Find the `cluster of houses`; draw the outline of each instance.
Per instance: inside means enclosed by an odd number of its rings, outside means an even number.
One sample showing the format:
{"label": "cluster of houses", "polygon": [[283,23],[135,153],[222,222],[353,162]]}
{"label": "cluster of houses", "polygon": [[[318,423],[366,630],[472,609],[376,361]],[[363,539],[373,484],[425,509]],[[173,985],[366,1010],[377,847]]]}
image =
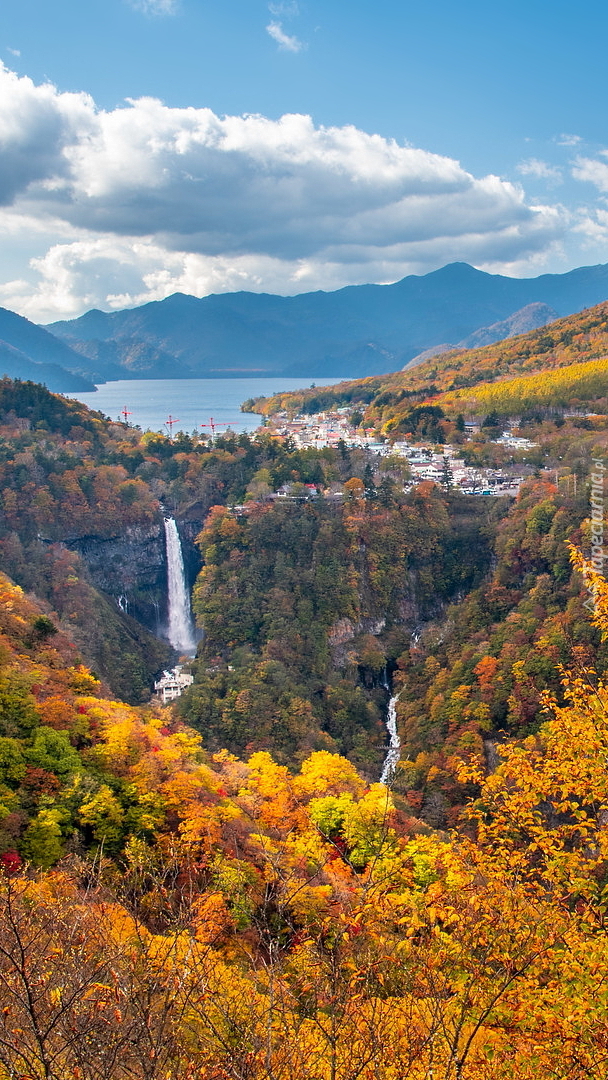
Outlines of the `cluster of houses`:
{"label": "cluster of houses", "polygon": [[[437,454],[430,445],[411,444],[405,440],[392,443],[380,441],[372,429],[354,429],[349,420],[353,407],[349,406],[312,416],[300,415],[290,419],[286,412],[275,415],[272,419],[271,431],[279,437],[289,437],[297,448],[313,447],[318,448],[336,446],[341,442],[351,449],[357,447],[379,456],[400,456],[407,459],[412,479],[404,483],[405,490],[424,480],[447,484],[468,494],[483,495],[516,495],[525,475],[508,475],[505,471],[468,466],[458,455],[457,448],[445,444]],[[530,440],[513,435],[512,431],[504,431],[494,442],[514,450],[524,451],[537,445]],[[270,498],[292,497],[292,485],[285,485]],[[479,425],[471,423],[465,426],[465,434],[471,435],[479,432]],[[316,491],[309,485],[309,497],[315,497]],[[297,497],[305,497],[301,491]]]}
{"label": "cluster of houses", "polygon": [[403,456],[407,457],[410,468],[411,478],[405,485],[406,489],[424,480],[431,481],[461,490],[464,494],[483,495],[516,495],[525,477],[521,475],[510,475],[500,470],[468,466],[452,446],[448,445],[442,447],[442,454],[435,453],[429,447],[408,447],[402,450]]}
{"label": "cluster of houses", "polygon": [[353,411],[352,407],[335,409],[327,413],[319,413],[314,416],[302,415],[290,418],[286,412],[278,413],[271,418],[270,426],[274,435],[290,438],[298,449],[309,447],[316,448],[335,446],[342,440],[351,446],[362,445],[362,436],[356,433],[349,421],[349,416]]}

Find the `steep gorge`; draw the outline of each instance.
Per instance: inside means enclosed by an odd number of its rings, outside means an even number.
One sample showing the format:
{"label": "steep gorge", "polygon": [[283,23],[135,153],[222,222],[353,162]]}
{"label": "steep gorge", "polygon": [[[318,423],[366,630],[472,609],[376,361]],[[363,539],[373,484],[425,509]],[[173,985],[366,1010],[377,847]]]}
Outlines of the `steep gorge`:
{"label": "steep gorge", "polygon": [[226,748],[238,754],[266,748],[285,764],[300,760],[312,749],[327,749],[348,755],[370,778],[379,777],[386,739],[383,721],[389,696],[382,679],[421,627],[439,620],[446,606],[482,580],[490,565],[495,523],[507,509],[495,503],[448,497],[429,484],[409,497],[386,508],[357,500],[340,507],[328,501],[260,504],[241,514],[218,506],[213,510],[199,539],[204,565],[194,590],[194,610],[205,635],[194,670],[195,683],[179,703],[180,714],[202,733],[210,749]]}

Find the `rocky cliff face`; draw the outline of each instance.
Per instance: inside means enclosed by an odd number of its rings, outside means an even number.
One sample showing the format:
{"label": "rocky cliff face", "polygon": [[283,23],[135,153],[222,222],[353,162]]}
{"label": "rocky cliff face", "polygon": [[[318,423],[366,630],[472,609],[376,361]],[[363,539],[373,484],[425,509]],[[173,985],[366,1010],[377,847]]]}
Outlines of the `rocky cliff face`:
{"label": "rocky cliff face", "polygon": [[[86,565],[90,579],[96,588],[111,596],[122,611],[127,613],[157,636],[162,636],[167,623],[167,569],[163,520],[161,516],[151,528],[130,527],[113,537],[88,536],[69,540],[69,546],[78,552]],[[191,588],[202,565],[194,540],[202,528],[202,520],[178,521],[188,583]]]}
{"label": "rocky cliff face", "polygon": [[182,519],[178,518],[178,524],[180,535],[182,539],[182,548],[184,563],[191,590],[202,567],[202,562],[199,551],[195,541],[202,529],[209,509],[205,508],[199,516]]}
{"label": "rocky cliff face", "polygon": [[108,539],[95,536],[87,536],[70,540],[68,545],[79,553],[87,567],[90,578],[95,587],[114,598],[119,608],[129,614],[153,633],[160,634],[163,626],[166,622],[166,562],[163,524],[161,518],[150,528],[129,527],[122,533]]}

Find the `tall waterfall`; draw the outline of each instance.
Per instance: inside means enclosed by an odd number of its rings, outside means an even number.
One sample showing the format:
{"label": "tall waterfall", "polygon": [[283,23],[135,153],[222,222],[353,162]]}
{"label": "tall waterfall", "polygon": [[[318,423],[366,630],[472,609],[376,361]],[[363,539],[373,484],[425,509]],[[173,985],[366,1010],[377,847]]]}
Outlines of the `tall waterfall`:
{"label": "tall waterfall", "polygon": [[400,695],[398,694],[391,697],[388,707],[386,726],[390,736],[389,747],[386,754],[380,779],[380,783],[385,784],[389,784],[393,778],[398,763],[401,755],[401,741],[397,730],[396,709],[396,704]]}
{"label": "tall waterfall", "polygon": [[189,591],[187,586],[180,538],[176,523],[172,516],[164,519],[166,544],[168,579],[168,637],[171,645],[181,654],[194,654],[196,647],[191,612]]}
{"label": "tall waterfall", "polygon": [[[397,728],[396,705],[399,698],[400,694],[394,694],[390,699],[388,706],[386,724],[387,730],[390,737],[388,748],[385,758],[380,778],[380,783],[389,785],[392,780],[401,756],[401,742]],[[383,684],[388,691],[390,687],[385,673]]]}

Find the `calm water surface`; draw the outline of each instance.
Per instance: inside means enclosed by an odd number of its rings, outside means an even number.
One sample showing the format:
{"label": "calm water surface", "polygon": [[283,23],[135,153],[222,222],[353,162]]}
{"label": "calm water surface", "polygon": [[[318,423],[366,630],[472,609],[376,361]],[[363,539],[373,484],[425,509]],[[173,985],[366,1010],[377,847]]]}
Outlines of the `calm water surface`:
{"label": "calm water surface", "polygon": [[167,432],[167,420],[171,417],[175,420],[173,430],[210,432],[211,418],[219,432],[229,427],[238,432],[254,430],[261,423],[259,415],[239,412],[241,403],[249,398],[308,387],[314,382],[318,385],[328,385],[341,381],[337,379],[317,378],[283,379],[277,378],[156,380],[121,380],[101,384],[96,391],[65,395],[82,402],[92,409],[100,411],[114,420],[125,418],[119,414],[126,408],[129,413],[128,422],[147,430]]}

